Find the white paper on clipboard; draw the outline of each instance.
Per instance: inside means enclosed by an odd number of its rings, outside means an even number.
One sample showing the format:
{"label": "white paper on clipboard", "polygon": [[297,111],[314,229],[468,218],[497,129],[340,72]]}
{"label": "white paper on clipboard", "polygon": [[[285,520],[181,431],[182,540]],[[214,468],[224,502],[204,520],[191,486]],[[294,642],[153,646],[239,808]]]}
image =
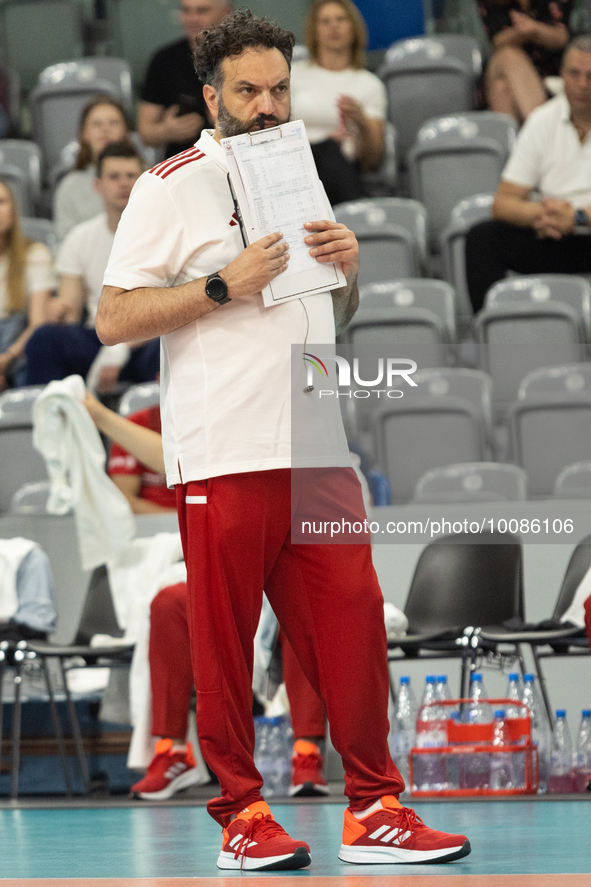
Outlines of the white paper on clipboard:
{"label": "white paper on clipboard", "polygon": [[290,261],[287,269],[262,290],[264,305],[269,306],[344,286],[346,281],[338,263],[320,263],[309,255],[309,247],[303,240],[309,234],[303,226],[305,222],[326,219],[326,205],[303,122],[295,121],[273,128],[221,140],[240,214],[244,232],[249,244],[275,231],[281,231],[290,248]]}

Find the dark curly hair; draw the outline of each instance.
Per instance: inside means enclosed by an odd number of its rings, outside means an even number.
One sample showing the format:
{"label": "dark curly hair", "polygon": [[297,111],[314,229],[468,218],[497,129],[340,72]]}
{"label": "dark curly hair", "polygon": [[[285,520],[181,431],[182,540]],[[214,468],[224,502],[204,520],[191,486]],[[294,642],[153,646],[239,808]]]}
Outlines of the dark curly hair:
{"label": "dark curly hair", "polygon": [[239,55],[247,48],[279,49],[290,69],[295,36],[274,22],[256,16],[248,9],[244,9],[227,16],[218,26],[206,30],[197,44],[194,54],[194,64],[197,75],[201,81],[211,85],[219,92],[223,83],[222,63],[224,59]]}

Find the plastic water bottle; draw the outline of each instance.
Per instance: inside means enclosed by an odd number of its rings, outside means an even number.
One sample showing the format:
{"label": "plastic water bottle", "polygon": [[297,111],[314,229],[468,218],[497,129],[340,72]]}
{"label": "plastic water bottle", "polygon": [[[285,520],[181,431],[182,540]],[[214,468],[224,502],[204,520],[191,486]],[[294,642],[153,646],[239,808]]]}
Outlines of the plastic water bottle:
{"label": "plastic water bottle", "polygon": [[571,793],[574,789],[573,756],[573,747],[566,717],[566,710],[561,709],[556,711],[556,719],[552,735],[552,740],[548,786],[548,793]]}
{"label": "plastic water bottle", "polygon": [[529,673],[524,675],[524,683],[522,701],[528,708],[532,715],[532,742],[537,745],[539,758],[539,793],[547,792],[552,731],[543,701],[533,674]]}
{"label": "plastic water bottle", "polygon": [[578,736],[577,746],[575,787],[577,792],[585,792],[587,785],[591,779],[591,710],[583,710]]}
{"label": "plastic water bottle", "polygon": [[[439,675],[436,677],[435,694],[435,698],[439,701],[446,701],[452,699],[452,694],[449,685],[447,675]],[[447,719],[451,716],[452,710],[451,706],[444,706],[443,708]]]}
{"label": "plastic water bottle", "polygon": [[418,707],[410,682],[410,677],[402,676],[400,680],[397,699],[393,713],[390,746],[392,757],[403,777],[407,787],[406,791],[409,791],[409,755],[411,748],[415,745],[416,733],[416,722]]}
{"label": "plastic water bottle", "polygon": [[[508,684],[505,696],[513,702],[505,709],[505,717],[506,721],[529,718],[529,713],[525,707],[521,704],[522,690],[520,683],[520,677],[518,673],[511,673],[508,677]],[[515,751],[512,756],[516,788],[524,788],[526,784],[526,753]],[[518,745],[526,745],[528,733],[524,731],[519,738],[513,737],[513,744]]]}
{"label": "plastic water bottle", "polygon": [[289,718],[285,716],[270,718],[262,717],[255,719],[255,747],[254,762],[263,779],[263,791],[266,796],[288,796],[291,777],[291,762],[293,739],[293,734]]}
{"label": "plastic water bottle", "polygon": [[[513,752],[500,752],[491,754],[490,763],[490,788],[495,791],[514,788],[516,783],[513,760]],[[509,748],[511,743],[504,710],[496,710],[494,719],[492,745],[501,748]]]}
{"label": "plastic water bottle", "polygon": [[[425,688],[421,704],[424,708],[419,713],[416,725],[416,747],[421,748],[437,749],[447,745],[447,718],[442,706],[428,704],[435,702],[435,676],[427,676]],[[416,788],[422,791],[439,791],[447,788],[445,756],[434,751],[428,754],[414,756],[414,781]]]}
{"label": "plastic water bottle", "polygon": [[[463,722],[472,725],[490,724],[493,720],[493,713],[487,700],[488,696],[485,689],[481,673],[473,673],[470,685],[470,696],[471,702],[464,707],[463,716]],[[475,753],[465,755],[461,784],[462,788],[476,789],[488,787],[490,774],[490,756],[486,753],[475,752]],[[475,745],[489,745],[488,741],[482,740],[471,743]]]}

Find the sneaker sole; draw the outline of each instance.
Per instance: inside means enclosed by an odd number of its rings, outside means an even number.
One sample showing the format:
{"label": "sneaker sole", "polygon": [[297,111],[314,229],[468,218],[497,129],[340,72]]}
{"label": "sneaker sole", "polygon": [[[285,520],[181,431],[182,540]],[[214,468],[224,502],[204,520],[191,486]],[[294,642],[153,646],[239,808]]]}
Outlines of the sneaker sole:
{"label": "sneaker sole", "polygon": [[233,852],[220,851],[216,866],[221,869],[227,869],[251,871],[255,870],[264,871],[291,870],[307,867],[311,861],[310,855],[304,847],[298,847],[294,853],[282,856],[261,858],[250,857],[236,858]]}
{"label": "sneaker sole", "polygon": [[470,843],[467,839],[461,847],[453,847],[430,851],[406,850],[402,847],[381,848],[377,847],[358,847],[346,845],[342,845],[338,858],[342,861],[354,864],[417,864],[450,862],[464,857],[470,854],[471,850]]}
{"label": "sneaker sole", "polygon": [[295,786],[290,786],[288,793],[289,797],[301,797],[324,796],[329,795],[330,791],[328,785],[317,784],[309,781],[301,785]]}
{"label": "sneaker sole", "polygon": [[164,800],[170,798],[176,793],[192,785],[199,783],[199,775],[196,768],[192,768],[186,771],[171,781],[167,787],[157,792],[134,792],[132,796],[146,800]]}

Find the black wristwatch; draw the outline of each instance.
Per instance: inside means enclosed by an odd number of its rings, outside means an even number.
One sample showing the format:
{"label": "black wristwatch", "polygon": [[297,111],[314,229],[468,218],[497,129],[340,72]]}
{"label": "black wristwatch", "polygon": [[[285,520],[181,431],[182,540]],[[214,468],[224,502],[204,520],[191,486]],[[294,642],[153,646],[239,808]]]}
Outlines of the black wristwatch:
{"label": "black wristwatch", "polygon": [[590,222],[587,213],[584,209],[580,208],[575,211],[575,226],[589,228],[590,226]]}
{"label": "black wristwatch", "polygon": [[228,291],[227,284],[219,274],[219,271],[208,275],[205,286],[205,292],[207,296],[218,304],[221,305],[231,301],[228,295]]}

